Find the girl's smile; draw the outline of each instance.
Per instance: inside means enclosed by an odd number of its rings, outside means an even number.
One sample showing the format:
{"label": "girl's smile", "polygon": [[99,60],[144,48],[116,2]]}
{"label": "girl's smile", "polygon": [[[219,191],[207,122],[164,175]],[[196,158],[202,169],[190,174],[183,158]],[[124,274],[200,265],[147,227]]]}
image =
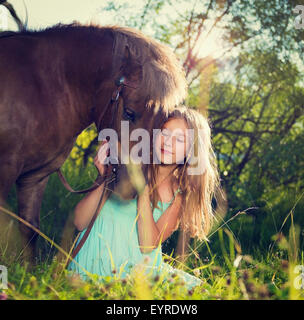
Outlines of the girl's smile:
{"label": "girl's smile", "polygon": [[168,150],[166,150],[162,148],[161,147],[161,152],[165,154],[171,154],[173,153]]}

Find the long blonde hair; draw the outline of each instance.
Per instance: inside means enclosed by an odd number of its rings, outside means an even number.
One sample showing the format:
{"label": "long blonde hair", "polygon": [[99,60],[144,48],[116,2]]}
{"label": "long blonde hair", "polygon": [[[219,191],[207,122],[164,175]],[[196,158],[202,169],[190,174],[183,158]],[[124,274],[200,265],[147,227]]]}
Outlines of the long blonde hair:
{"label": "long blonde hair", "polygon": [[[185,106],[180,106],[169,113],[166,122],[174,118],[181,118],[185,120],[189,129],[193,129],[194,138],[191,144],[192,150],[198,161],[194,164],[190,162],[190,151],[185,159],[184,163],[178,165],[172,173],[176,178],[183,198],[179,223],[181,230],[189,233],[190,237],[197,237],[201,240],[208,240],[207,236],[212,226],[214,219],[214,210],[212,206],[212,200],[216,195],[217,187],[220,191],[220,182],[216,158],[211,141],[211,131],[208,119],[196,110]],[[150,167],[151,176],[150,185],[152,189],[151,194],[153,209],[158,207],[157,200],[159,197],[157,190],[155,187],[159,165],[153,163]],[[202,173],[191,175],[187,174],[187,170],[196,167],[204,168]]]}

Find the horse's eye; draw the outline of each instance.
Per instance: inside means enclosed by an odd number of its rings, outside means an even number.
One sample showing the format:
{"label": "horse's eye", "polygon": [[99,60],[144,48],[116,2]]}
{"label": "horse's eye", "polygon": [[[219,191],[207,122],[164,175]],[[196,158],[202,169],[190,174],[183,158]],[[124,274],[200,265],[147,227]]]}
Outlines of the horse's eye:
{"label": "horse's eye", "polygon": [[135,121],[135,112],[129,108],[128,107],[124,107],[123,111],[123,115],[124,119],[129,120],[133,122]]}

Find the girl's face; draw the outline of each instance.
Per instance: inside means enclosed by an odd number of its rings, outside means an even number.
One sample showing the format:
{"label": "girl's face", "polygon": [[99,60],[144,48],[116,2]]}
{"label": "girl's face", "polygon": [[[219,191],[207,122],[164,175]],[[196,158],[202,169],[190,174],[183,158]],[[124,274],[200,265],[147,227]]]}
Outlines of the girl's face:
{"label": "girl's face", "polygon": [[155,152],[158,159],[161,163],[166,164],[173,164],[182,163],[187,154],[186,145],[187,142],[188,150],[190,145],[189,140],[189,136],[187,132],[188,127],[186,121],[183,119],[177,118],[168,120],[163,126],[162,129],[158,134],[155,141]]}

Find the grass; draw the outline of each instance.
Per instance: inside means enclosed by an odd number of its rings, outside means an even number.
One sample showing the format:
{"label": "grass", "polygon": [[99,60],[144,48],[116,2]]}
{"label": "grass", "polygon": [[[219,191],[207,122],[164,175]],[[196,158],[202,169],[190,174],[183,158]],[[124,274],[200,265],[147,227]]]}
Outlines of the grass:
{"label": "grass", "polygon": [[[231,233],[223,228],[216,231],[221,245],[221,254],[213,254],[209,248],[210,258],[202,260],[196,252],[196,257],[190,255],[183,265],[176,262],[171,257],[164,255],[164,260],[177,268],[181,268],[203,280],[203,284],[189,290],[184,280],[177,272],[168,276],[164,274],[150,277],[144,274],[141,269],[137,268],[125,279],[121,279],[117,276],[104,278],[101,283],[96,275],[92,275],[88,281],[82,280],[80,276],[72,273],[65,268],[64,262],[58,260],[56,255],[50,262],[42,262],[29,270],[28,266],[23,266],[17,261],[8,260],[2,255],[0,259],[0,264],[8,267],[8,289],[0,291],[0,299],[25,300],[94,300],[98,299],[107,300],[188,300],[250,300],[263,299],[269,300],[304,299],[304,289],[297,289],[295,285],[296,278],[301,275],[295,273],[295,265],[304,265],[303,252],[298,255],[301,259],[296,259],[294,254],[288,246],[289,240],[283,236],[275,237],[275,248],[265,253],[257,250],[253,256],[243,255],[240,251],[239,245],[235,242]],[[191,270],[194,258],[196,262],[196,268]]]}
{"label": "grass", "polygon": [[152,277],[144,276],[140,271],[136,271],[125,279],[105,278],[103,282],[98,282],[96,277],[84,282],[77,274],[72,274],[66,270],[60,262],[53,260],[51,264],[41,264],[37,266],[30,272],[18,263],[13,264],[8,267],[8,288],[0,293],[1,299],[26,300],[70,300],[93,299],[112,300],[116,299],[123,300],[133,299],[164,300],[178,299],[185,300],[189,299],[200,300],[245,300],[268,299],[274,300],[283,299],[304,299],[304,292],[295,288],[293,282],[293,273],[295,265],[276,256],[272,256],[262,261],[257,261],[249,256],[242,256],[241,261],[237,267],[233,266],[229,269],[219,264],[215,258],[207,265],[203,265],[198,276],[204,281],[203,285],[197,287],[191,290],[187,289],[183,280],[177,275],[170,275],[163,284],[161,276]]}

